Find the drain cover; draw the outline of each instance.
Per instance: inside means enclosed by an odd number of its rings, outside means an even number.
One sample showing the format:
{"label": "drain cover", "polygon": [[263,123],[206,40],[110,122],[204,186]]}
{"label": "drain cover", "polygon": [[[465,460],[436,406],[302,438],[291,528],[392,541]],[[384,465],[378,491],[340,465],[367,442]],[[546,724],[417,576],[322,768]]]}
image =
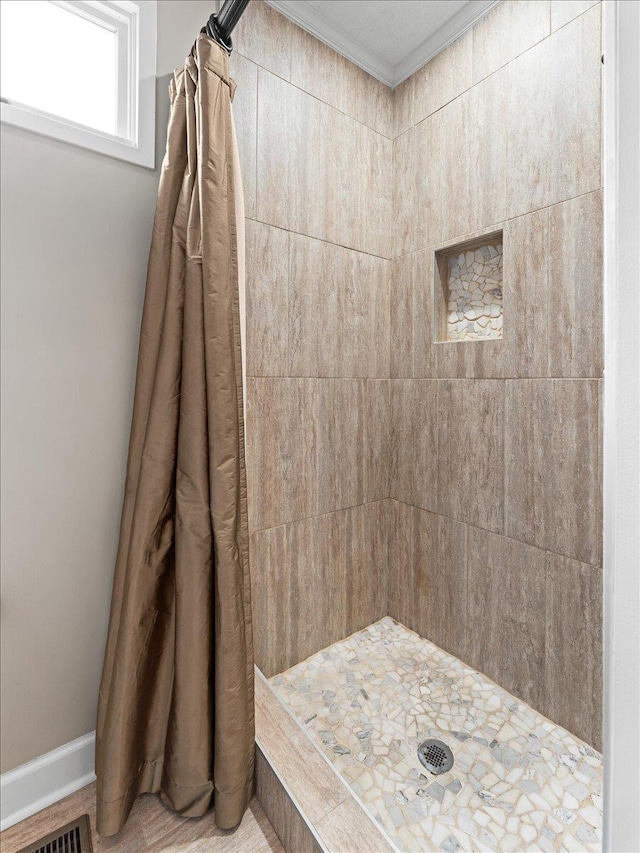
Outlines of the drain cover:
{"label": "drain cover", "polygon": [[450,749],[443,741],[436,739],[427,739],[418,748],[418,756],[422,765],[434,775],[438,775],[446,772],[452,768],[454,762],[454,758]]}

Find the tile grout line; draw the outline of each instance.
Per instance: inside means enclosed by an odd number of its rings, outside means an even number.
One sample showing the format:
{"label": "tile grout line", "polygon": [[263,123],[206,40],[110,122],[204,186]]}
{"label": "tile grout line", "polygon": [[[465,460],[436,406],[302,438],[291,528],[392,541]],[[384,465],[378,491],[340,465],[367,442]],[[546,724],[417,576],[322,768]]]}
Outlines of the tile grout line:
{"label": "tile grout line", "polygon": [[[243,53],[240,48],[234,48],[236,54],[241,56],[247,61],[251,63],[264,72],[269,74],[316,101],[324,106],[328,107],[369,131],[393,143],[394,137],[386,134],[372,127],[361,120],[337,107],[333,104],[328,102],[304,88],[300,85],[270,69]],[[389,92],[394,92],[390,88]]]}
{"label": "tile grout line", "polygon": [[287,326],[287,350],[285,358],[287,369],[287,375],[291,376],[293,358],[292,354],[293,350],[292,341],[291,316],[292,289],[291,284],[292,276],[291,272],[292,258],[292,241],[291,232],[287,232]]}
{"label": "tile grout line", "polygon": [[536,213],[540,213],[565,204],[602,192],[602,187],[598,187],[567,197],[543,206],[534,208],[512,216],[497,220],[481,228],[458,235],[446,240],[428,244],[410,251],[399,254],[389,259],[393,261],[408,257],[422,252],[441,251],[456,247],[458,243],[463,243],[491,235],[493,231],[501,230],[514,221]]}
{"label": "tile grout line", "polygon": [[502,513],[503,517],[502,521],[503,535],[509,538],[507,531],[509,514],[507,510],[507,499],[508,491],[507,484],[508,480],[507,473],[507,426],[508,422],[507,411],[507,402],[509,398],[509,387],[508,383],[512,380],[506,379],[505,383],[503,403],[503,469],[502,473],[503,477],[503,500]]}
{"label": "tile grout line", "polygon": [[299,518],[268,527],[258,528],[249,532],[250,536],[257,534],[288,527],[288,526],[301,523],[312,520],[322,518],[355,509],[368,507],[374,504],[379,504],[389,500],[395,500],[389,497],[380,497],[363,503],[351,504],[347,506],[325,512]]}
{"label": "tile grout line", "polygon": [[[340,381],[349,382],[446,382],[482,381],[499,382],[497,381],[536,382],[554,381],[559,382],[600,382],[604,380],[604,376],[572,376],[568,377],[556,376],[493,376],[475,377],[471,376],[443,377],[396,377],[336,376],[285,375],[281,374],[248,374],[247,379],[260,380],[264,381],[270,380],[329,381],[336,382]],[[468,343],[466,342],[451,342],[455,343]]]}
{"label": "tile grout line", "polygon": [[498,536],[525,545],[543,553],[548,553],[554,556],[560,557],[587,566],[596,571],[602,571],[602,566],[588,562],[566,554],[563,554],[553,551],[547,547],[542,547],[522,539],[507,535],[487,528],[483,528],[464,520],[459,519],[441,512],[414,505],[398,498],[391,497],[391,500],[408,507],[431,515],[440,516],[450,521],[457,523],[493,536]]}
{"label": "tile grout line", "polygon": [[258,224],[281,231],[283,231],[291,235],[297,236],[327,244],[336,248],[343,249],[347,251],[373,258],[390,263],[396,259],[383,255],[378,255],[373,253],[324,238],[298,231],[260,219],[257,215],[255,217],[245,216],[245,218]]}
{"label": "tile grout line", "polygon": [[[473,82],[467,87],[445,103],[418,121],[413,123],[400,132],[395,134],[395,126],[393,129],[395,136],[391,139],[394,141],[434,116],[443,109],[448,106],[454,101],[480,84],[484,82],[497,73],[507,68],[514,62],[527,53],[540,45],[557,33],[591,11],[594,6],[598,5],[599,0],[596,0],[594,4],[577,15],[554,30],[551,27],[551,3],[549,8],[550,28],[547,34],[486,75],[473,81],[473,72],[471,78]],[[475,26],[466,32],[470,33],[472,40],[472,67],[473,65],[473,36]],[[429,63],[427,63],[415,72],[409,79],[426,67]],[[396,92],[399,87],[391,91]]]}

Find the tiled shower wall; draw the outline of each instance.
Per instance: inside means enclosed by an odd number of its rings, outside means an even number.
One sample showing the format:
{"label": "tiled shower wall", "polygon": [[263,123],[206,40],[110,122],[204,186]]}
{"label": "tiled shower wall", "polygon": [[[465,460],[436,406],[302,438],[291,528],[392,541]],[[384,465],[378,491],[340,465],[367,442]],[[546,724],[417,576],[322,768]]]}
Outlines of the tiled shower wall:
{"label": "tiled shower wall", "polygon": [[239,86],[234,104],[246,197],[248,365],[247,442],[250,526],[256,662],[270,676],[387,613],[387,526],[385,522],[389,493],[389,294],[393,245],[391,223],[392,104],[389,90],[260,1],[252,0],[235,32],[231,71]]}
{"label": "tiled shower wall", "polygon": [[[600,412],[602,366],[600,109],[601,89],[600,5],[587,2],[504,0],[475,27],[395,91],[395,217],[399,220],[391,297],[391,435],[390,614],[481,671],[559,723],[598,747],[600,742],[601,526]],[[433,250],[480,232],[499,229],[504,235],[504,327],[502,341],[433,343]]]}
{"label": "tiled shower wall", "polygon": [[[253,0],[234,34],[232,74],[239,84],[234,104],[243,172],[247,221],[248,383],[247,443],[256,661],[269,676],[388,613],[474,666],[580,736],[599,746],[601,544],[600,539],[601,253],[600,132],[600,5],[578,0],[503,0],[483,21],[392,92],[261,2]],[[497,228],[504,231],[504,331],[502,340],[433,344],[433,251]]]}

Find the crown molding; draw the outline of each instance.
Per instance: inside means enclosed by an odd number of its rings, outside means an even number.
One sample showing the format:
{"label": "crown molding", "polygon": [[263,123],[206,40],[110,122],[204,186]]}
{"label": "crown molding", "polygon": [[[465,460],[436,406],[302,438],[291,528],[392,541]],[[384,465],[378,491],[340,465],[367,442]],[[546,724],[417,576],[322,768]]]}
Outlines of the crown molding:
{"label": "crown molding", "polygon": [[302,0],[264,0],[273,8],[377,79],[391,88],[396,87],[471,27],[500,0],[471,0],[444,24],[395,66],[384,60],[371,49],[340,29],[335,23],[320,13],[310,4]]}
{"label": "crown molding", "polygon": [[435,56],[455,41],[463,34],[474,26],[492,8],[498,4],[499,0],[469,0],[469,2],[446,22],[433,34],[407,55],[407,57],[395,66],[393,89],[422,67]]}
{"label": "crown molding", "polygon": [[393,87],[394,70],[392,65],[382,59],[360,42],[341,30],[335,23],[317,11],[303,0],[264,0],[272,7],[315,37],[388,86]]}

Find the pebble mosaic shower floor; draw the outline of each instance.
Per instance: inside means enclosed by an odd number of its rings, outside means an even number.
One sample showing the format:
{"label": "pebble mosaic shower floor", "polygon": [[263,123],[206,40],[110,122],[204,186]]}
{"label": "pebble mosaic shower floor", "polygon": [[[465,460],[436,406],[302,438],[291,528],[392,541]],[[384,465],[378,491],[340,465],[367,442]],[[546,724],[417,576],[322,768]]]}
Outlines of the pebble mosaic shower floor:
{"label": "pebble mosaic shower floor", "polygon": [[[599,753],[454,657],[387,617],[270,679],[272,685],[400,851],[576,851],[601,851],[602,761]],[[439,738],[451,748],[456,762],[448,773],[434,776],[422,767],[417,756],[418,745],[427,738]]]}

